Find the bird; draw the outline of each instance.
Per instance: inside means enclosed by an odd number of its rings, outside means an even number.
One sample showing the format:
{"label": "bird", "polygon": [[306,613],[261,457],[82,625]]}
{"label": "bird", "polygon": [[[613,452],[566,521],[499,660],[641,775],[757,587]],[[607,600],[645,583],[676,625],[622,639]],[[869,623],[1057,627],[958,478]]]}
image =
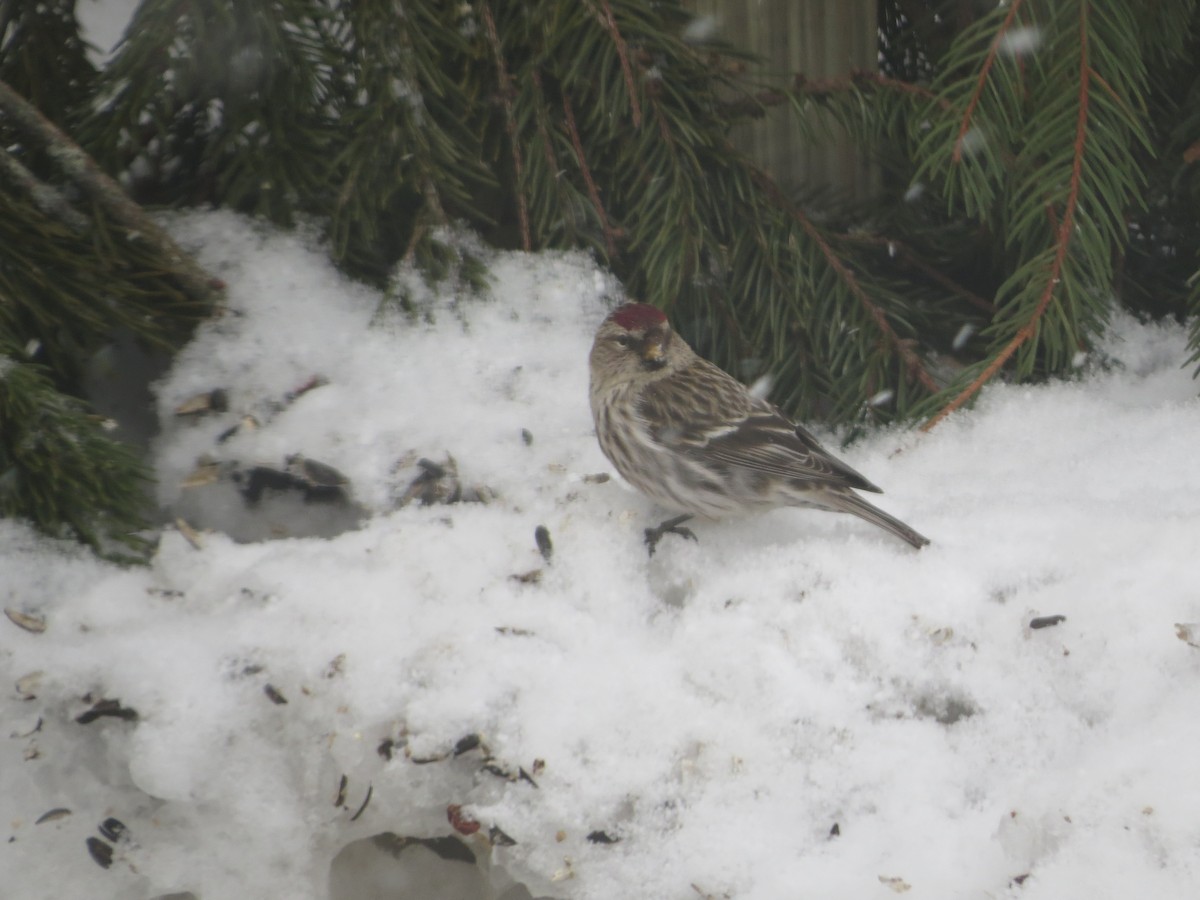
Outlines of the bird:
{"label": "bird", "polygon": [[719,367],[701,357],[671,327],[665,314],[653,305],[630,301],[613,310],[598,327],[589,356],[591,413],[601,451],[626,481],[660,506],[680,514],[645,532],[650,555],[667,532],[695,539],[695,534],[681,525],[694,517],[718,519],[782,507],[811,507],[852,514],[883,529],[918,549],[930,543],[928,538],[858,495],[858,491],[882,493],[881,489],[827,451],[809,431]]}

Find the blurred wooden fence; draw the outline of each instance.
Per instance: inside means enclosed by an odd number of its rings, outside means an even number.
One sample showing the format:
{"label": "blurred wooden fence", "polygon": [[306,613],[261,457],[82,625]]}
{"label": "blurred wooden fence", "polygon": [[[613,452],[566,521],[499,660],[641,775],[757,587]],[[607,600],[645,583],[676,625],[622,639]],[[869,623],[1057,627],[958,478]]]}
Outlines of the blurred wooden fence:
{"label": "blurred wooden fence", "polygon": [[[877,13],[876,0],[683,0],[683,5],[705,19],[699,25],[710,27],[715,36],[764,59],[751,73],[775,84],[790,81],[798,72],[810,79],[844,76],[855,69],[875,70],[878,65]],[[735,141],[775,176],[785,189],[831,189],[858,199],[866,199],[875,192],[879,173],[854,150],[853,144],[841,131],[815,144],[803,139],[791,114],[776,109],[768,118],[741,126],[735,133]]]}

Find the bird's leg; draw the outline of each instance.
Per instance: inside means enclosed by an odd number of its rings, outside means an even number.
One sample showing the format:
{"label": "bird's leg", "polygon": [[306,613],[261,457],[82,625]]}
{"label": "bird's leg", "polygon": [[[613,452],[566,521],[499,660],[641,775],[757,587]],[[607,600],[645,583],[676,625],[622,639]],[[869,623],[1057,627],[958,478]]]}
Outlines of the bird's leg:
{"label": "bird's leg", "polygon": [[645,528],[645,540],[650,556],[654,555],[658,543],[664,535],[671,533],[695,541],[699,540],[690,529],[681,526],[685,522],[694,517],[690,514],[684,514],[669,519],[652,528]]}

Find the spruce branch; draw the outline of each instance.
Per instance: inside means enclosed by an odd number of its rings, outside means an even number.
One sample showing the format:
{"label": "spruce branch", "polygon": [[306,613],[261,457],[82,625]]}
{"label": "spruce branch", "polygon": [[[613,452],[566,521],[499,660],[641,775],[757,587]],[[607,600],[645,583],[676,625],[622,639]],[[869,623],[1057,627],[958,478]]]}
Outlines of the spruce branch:
{"label": "spruce branch", "polygon": [[1193,378],[1200,377],[1200,271],[1193,273],[1188,283],[1188,309],[1192,317],[1187,348],[1191,352],[1183,366],[1198,366],[1193,373]]}
{"label": "spruce branch", "polygon": [[76,539],[109,556],[133,561],[113,545],[121,545],[141,558],[148,546],[135,532],[144,527],[145,487],[149,478],[143,463],[132,450],[108,437],[95,416],[89,415],[83,403],[57,390],[44,367],[27,361],[9,337],[0,329],[0,517],[24,517],[46,534]]}
{"label": "spruce branch", "polygon": [[102,171],[84,150],[6,83],[0,80],[0,110],[25,138],[40,145],[59,165],[72,182],[115,221],[130,232],[135,233],[175,269],[181,286],[189,298],[202,303],[213,303],[224,288],[223,282],[206,272],[187,254],[136,204],[127,196],[118,184]]}
{"label": "spruce branch", "polygon": [[1089,62],[1089,32],[1087,26],[1088,4],[1081,3],[1079,9],[1079,79],[1075,136],[1072,148],[1073,155],[1066,202],[1061,219],[1057,224],[1053,255],[1041,292],[1031,314],[1008,342],[969,384],[920,427],[926,433],[973,397],[1005,364],[1022,346],[1037,336],[1039,325],[1062,283],[1062,276],[1073,234],[1087,144],[1090,83],[1093,71]]}
{"label": "spruce branch", "polygon": [[850,78],[851,82],[857,86],[868,85],[888,91],[917,97],[934,102],[943,108],[949,108],[948,101],[938,96],[926,86],[888,76],[876,71],[859,69],[852,72]]}
{"label": "spruce branch", "polygon": [[915,97],[934,102],[944,109],[949,107],[948,102],[923,85],[894,78],[878,72],[861,69],[854,69],[844,76],[832,76],[812,79],[799,72],[793,78],[792,88],[795,92],[818,97],[860,89],[868,86]]}
{"label": "spruce branch", "polygon": [[618,26],[609,0],[599,0],[601,7],[601,19],[606,29],[611,36],[617,51],[629,96],[633,126],[637,128],[641,126],[642,114],[629,57],[627,46]]}
{"label": "spruce branch", "polygon": [[40,180],[7,150],[0,149],[0,175],[13,187],[25,194],[44,213],[60,222],[72,231],[78,234],[85,233],[89,226],[87,218],[72,206],[60,191]]}
{"label": "spruce branch", "polygon": [[537,114],[536,119],[539,137],[547,167],[549,172],[557,173],[559,168],[552,142],[547,121],[545,97],[545,90],[541,73],[536,67],[531,73],[531,80],[535,90],[537,99]]}
{"label": "spruce branch", "polygon": [[530,227],[528,207],[524,187],[524,172],[521,147],[513,104],[513,93],[512,80],[508,72],[503,46],[488,2],[482,0],[480,7],[495,61],[498,78],[498,91],[505,115],[505,125],[509,140],[509,147],[512,155],[515,178],[515,191],[522,249],[528,252],[534,248]]}
{"label": "spruce branch", "polygon": [[1013,0],[1004,21],[997,30],[978,74],[974,91],[971,95],[964,112],[958,134],[953,146],[951,161],[955,164],[961,164],[963,157],[964,144],[973,127],[974,115],[988,81],[989,75],[996,61],[999,49],[1007,33],[1014,23],[1024,0]]}
{"label": "spruce branch", "polygon": [[[721,100],[718,107],[722,115],[734,120],[739,119],[760,119],[765,117],[769,108],[787,103],[789,98],[786,92],[773,88],[767,88],[752,93],[748,93],[733,99]],[[797,75],[798,80],[804,76]]]}
{"label": "spruce branch", "polygon": [[900,356],[910,377],[914,378],[931,393],[938,393],[940,387],[924,365],[911,340],[902,339],[891,325],[885,312],[871,300],[853,273],[808,216],[785,195],[765,172],[755,169],[754,174],[755,179],[773,201],[798,223],[803,231],[818,248],[825,261],[863,308],[886,343]]}
{"label": "spruce branch", "polygon": [[[932,102],[943,109],[950,109],[950,103],[923,85],[904,81],[873,71],[862,69],[854,69],[845,75],[814,78],[800,72],[794,74],[786,88],[769,87],[731,99],[719,101],[718,108],[729,119],[748,118],[763,118],[769,108],[790,103],[801,104],[801,98],[827,100],[835,96],[862,92],[866,89],[876,89],[881,93],[892,93]],[[868,109],[863,111],[870,115],[873,111]]]}
{"label": "spruce branch", "polygon": [[604,237],[607,254],[610,261],[615,260],[617,256],[617,250],[614,230],[610,224],[595,181],[587,161],[584,149],[576,123],[574,113],[568,95],[563,92],[563,104],[565,123],[575,151],[577,161],[590,198],[599,220]]}
{"label": "spruce branch", "polygon": [[[588,227],[590,220],[585,211],[590,203],[594,210],[597,204],[590,198],[584,198],[570,168],[559,158],[569,159],[576,155],[573,143],[563,140],[562,103],[551,103],[548,93],[559,93],[562,101],[566,103],[566,95],[561,92],[561,85],[551,82],[558,90],[554,91],[547,85],[539,66],[530,71],[528,80],[520,82],[521,89],[516,102],[519,106],[531,109],[537,136],[529,135],[525,139],[534,144],[526,158],[530,199],[531,227],[545,245],[574,246],[584,243],[601,248]],[[588,175],[594,179],[594,174],[588,165]],[[593,152],[600,152],[593,141]]]}
{"label": "spruce branch", "polygon": [[840,236],[840,242],[847,243],[883,247],[895,254],[907,265],[921,272],[923,276],[943,287],[953,295],[961,297],[974,307],[987,314],[994,314],[996,310],[995,304],[954,279],[944,272],[927,262],[910,246],[904,241],[894,238],[882,236],[850,233]]}

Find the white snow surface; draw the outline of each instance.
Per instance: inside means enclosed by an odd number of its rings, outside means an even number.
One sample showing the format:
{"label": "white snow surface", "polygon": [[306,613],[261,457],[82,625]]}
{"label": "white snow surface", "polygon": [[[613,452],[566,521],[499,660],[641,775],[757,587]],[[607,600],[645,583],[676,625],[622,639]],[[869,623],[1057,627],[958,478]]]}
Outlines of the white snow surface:
{"label": "white snow surface", "polygon": [[[495,253],[489,298],[421,291],[419,317],[377,316],[380,294],[339,276],[313,241],[218,212],[171,218],[172,232],[229,285],[228,312],[203,327],[156,390],[165,431],[154,453],[162,502],[175,503],[199,457],[277,464],[294,452],[338,468],[369,515],[361,528],[332,537],[238,543],[213,531],[196,547],[169,527],[150,566],[123,570],[12,521],[0,521],[0,604],[47,622],[40,634],[0,618],[0,818],[3,897],[280,898],[475,900],[661,898],[1102,898],[1191,896],[1200,877],[1200,650],[1179,638],[1175,624],[1200,622],[1200,403],[1184,359],[1185,330],[1117,318],[1095,365],[1070,384],[988,387],[977,405],[927,433],[877,432],[840,455],[888,491],[880,503],[934,540],[919,552],[855,518],[799,509],[696,527],[698,544],[668,536],[649,559],[641,530],[664,516],[620,482],[585,478],[611,469],[597,448],[588,411],[586,358],[592,331],[621,290],[585,255]],[[491,502],[396,507],[420,456],[441,461],[452,454],[463,483],[491,488]],[[422,845],[391,853],[367,839],[388,833],[407,838],[460,837],[478,863],[444,861]],[[229,389],[229,411],[193,422],[172,415],[183,400],[218,386]],[[138,718],[74,721],[100,699],[117,700]],[[99,868],[84,844],[91,837],[114,847],[112,867]],[[218,444],[215,437],[248,413],[264,423]],[[281,409],[271,405],[316,375],[328,381]],[[110,816],[129,830],[114,842],[96,830]],[[538,524],[554,541],[548,564],[534,546]],[[484,745],[453,756],[457,743],[475,733]],[[1053,614],[1066,620],[1034,630],[1031,619]],[[490,846],[493,827],[516,842]]]}
{"label": "white snow surface", "polygon": [[75,13],[86,41],[90,44],[89,56],[95,65],[104,65],[109,61],[122,38],[141,0],[85,0],[75,5]]}

